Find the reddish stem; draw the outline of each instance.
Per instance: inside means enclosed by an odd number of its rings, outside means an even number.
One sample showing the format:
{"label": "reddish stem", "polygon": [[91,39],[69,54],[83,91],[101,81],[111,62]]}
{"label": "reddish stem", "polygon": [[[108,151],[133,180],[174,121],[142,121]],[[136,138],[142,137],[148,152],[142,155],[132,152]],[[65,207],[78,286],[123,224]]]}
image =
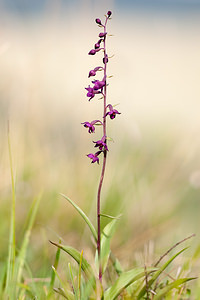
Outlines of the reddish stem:
{"label": "reddish stem", "polygon": [[[102,273],[101,254],[101,230],[100,226],[101,224],[100,215],[101,207],[100,209],[101,191],[103,182],[105,171],[106,162],[107,152],[108,151],[104,150],[104,155],[102,168],[100,180],[98,189],[97,198],[97,231],[98,235],[97,244],[98,257],[99,267],[99,279],[102,284]],[[106,97],[107,93],[106,84],[106,79],[107,73],[106,75],[107,67],[107,62],[106,43],[106,36],[105,34],[104,41],[104,48],[103,46],[104,52],[104,72],[105,84],[103,94],[104,101],[104,105],[103,116],[105,116],[106,112]],[[106,138],[106,119],[107,118],[103,117],[103,134]],[[104,29],[104,33],[106,32],[106,28],[108,17],[106,17],[106,19]],[[107,140],[105,140],[105,143],[107,143]]]}

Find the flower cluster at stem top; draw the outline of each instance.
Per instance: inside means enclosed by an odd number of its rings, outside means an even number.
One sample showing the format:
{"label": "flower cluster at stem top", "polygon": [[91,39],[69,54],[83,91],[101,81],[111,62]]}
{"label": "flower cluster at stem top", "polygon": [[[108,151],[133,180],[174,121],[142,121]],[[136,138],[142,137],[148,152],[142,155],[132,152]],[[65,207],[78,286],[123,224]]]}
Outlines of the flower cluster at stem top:
{"label": "flower cluster at stem top", "polygon": [[89,51],[88,55],[94,55],[101,50],[102,50],[104,54],[103,59],[103,66],[99,66],[89,71],[88,78],[96,76],[97,72],[101,71],[105,72],[102,80],[92,80],[93,87],[89,85],[86,89],[87,91],[87,96],[89,101],[94,98],[98,94],[100,94],[104,100],[104,114],[101,122],[100,120],[96,120],[89,122],[88,121],[81,123],[86,128],[88,128],[88,133],[95,133],[95,125],[102,125],[104,134],[102,138],[94,143],[94,147],[99,149],[95,154],[91,153],[87,155],[91,160],[92,163],[99,162],[99,156],[103,151],[104,155],[108,150],[107,143],[107,137],[105,133],[106,131],[106,124],[105,119],[108,115],[113,120],[119,112],[110,104],[106,105],[106,80],[107,76],[106,72],[106,68],[108,61],[108,56],[106,52],[106,48],[105,43],[107,34],[106,29],[107,21],[111,18],[112,12],[108,10],[106,17],[105,23],[103,25],[101,20],[98,18],[95,20],[99,27],[103,28],[104,32],[99,33],[99,37],[98,41],[94,44],[94,48]]}

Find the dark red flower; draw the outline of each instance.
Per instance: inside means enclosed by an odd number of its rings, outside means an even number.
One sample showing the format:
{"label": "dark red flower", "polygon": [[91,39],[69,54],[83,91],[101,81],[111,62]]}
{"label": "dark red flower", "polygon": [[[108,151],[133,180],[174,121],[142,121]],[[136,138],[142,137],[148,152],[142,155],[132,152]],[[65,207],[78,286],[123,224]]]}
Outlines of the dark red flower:
{"label": "dark red flower", "polygon": [[88,132],[90,133],[94,133],[95,131],[95,126],[93,126],[97,123],[100,123],[102,126],[102,122],[99,120],[95,120],[90,123],[91,122],[84,122],[80,124],[83,124],[85,128],[89,128]]}
{"label": "dark red flower", "polygon": [[108,114],[112,120],[113,119],[116,117],[116,114],[122,114],[120,113],[115,109],[112,108],[114,107],[110,104],[108,104],[107,107],[109,108],[109,112],[106,113],[104,117],[106,117]]}

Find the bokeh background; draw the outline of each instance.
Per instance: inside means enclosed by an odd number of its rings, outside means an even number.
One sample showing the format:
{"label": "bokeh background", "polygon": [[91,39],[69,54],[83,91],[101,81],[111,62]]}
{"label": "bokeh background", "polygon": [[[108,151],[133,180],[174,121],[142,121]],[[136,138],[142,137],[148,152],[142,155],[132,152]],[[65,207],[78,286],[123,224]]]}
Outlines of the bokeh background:
{"label": "bokeh background", "polygon": [[11,186],[7,139],[7,123],[9,119],[16,184],[17,206],[16,216],[17,224],[17,242],[20,243],[22,230],[28,210],[34,198],[42,191],[42,199],[31,239],[28,260],[34,274],[41,275],[50,270],[55,249],[48,243],[49,239],[57,240],[59,235],[69,244],[90,253],[90,234],[74,210],[58,193],[64,193],[76,202],[89,216],[95,223],[96,195],[101,166],[91,165],[86,155],[94,150],[92,141],[101,138],[101,127],[97,128],[96,135],[89,135],[80,123],[100,118],[102,114],[102,103],[96,99],[87,102],[85,87],[91,82],[87,77],[89,71],[102,62],[101,53],[93,57],[86,55],[97,40],[99,30],[94,21],[97,17],[102,18],[108,9],[113,11],[113,18],[109,23],[108,30],[113,36],[108,38],[108,51],[110,56],[114,55],[109,62],[109,75],[115,75],[109,79],[108,96],[109,103],[118,104],[117,108],[122,114],[114,120],[109,122],[108,131],[114,142],[110,142],[107,169],[103,188],[102,211],[112,215],[123,213],[113,245],[114,251],[126,266],[136,260],[144,264],[144,255],[148,252],[151,262],[178,241],[193,233],[198,234],[192,241],[192,252],[199,245],[200,179],[200,116],[200,1],[187,0],[133,1],[121,0],[105,1],[83,0],[77,1],[48,0],[44,1],[0,0],[0,221],[1,261],[3,261],[7,252],[11,198]]}

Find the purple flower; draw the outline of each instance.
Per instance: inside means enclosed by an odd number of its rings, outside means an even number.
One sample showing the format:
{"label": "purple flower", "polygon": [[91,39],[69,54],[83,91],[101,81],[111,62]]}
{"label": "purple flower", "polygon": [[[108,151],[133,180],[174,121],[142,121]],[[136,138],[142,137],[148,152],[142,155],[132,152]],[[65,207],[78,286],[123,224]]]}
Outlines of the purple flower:
{"label": "purple flower", "polygon": [[97,24],[102,25],[101,20],[98,18],[95,20]]}
{"label": "purple flower", "polygon": [[100,38],[104,38],[107,34],[107,32],[104,33],[104,32],[100,33],[99,36]]}
{"label": "purple flower", "polygon": [[95,95],[101,93],[101,91],[95,90],[93,86],[93,89],[92,86],[91,88],[89,84],[88,88],[84,88],[88,91],[87,96],[88,98],[89,96],[89,101],[93,98],[94,98]]}
{"label": "purple flower", "polygon": [[95,95],[95,93],[93,88],[92,87],[91,88],[89,84],[88,88],[84,88],[88,91],[87,96],[88,98],[89,96],[89,102]]}
{"label": "purple flower", "polygon": [[97,162],[99,165],[99,160],[98,155],[103,151],[99,151],[94,154],[91,153],[87,155],[90,159],[92,159],[91,163],[93,163]]}
{"label": "purple flower", "polygon": [[94,87],[94,90],[102,89],[103,87],[104,85],[105,87],[105,82],[103,79],[102,81],[96,80],[97,81],[93,81],[94,85],[93,89]]}
{"label": "purple flower", "polygon": [[112,14],[112,12],[110,11],[107,12],[108,17],[110,17]]}
{"label": "purple flower", "polygon": [[92,142],[96,144],[95,147],[99,147],[99,150],[104,151],[102,150],[108,151],[108,148],[106,142],[106,138],[104,135],[101,140],[95,141],[97,142],[94,141]]}
{"label": "purple flower", "polygon": [[120,113],[115,109],[112,108],[114,107],[110,104],[108,104],[107,107],[108,107],[110,111],[106,113],[104,117],[106,117],[108,114],[112,120],[113,119],[116,117],[116,114],[122,114]]}
{"label": "purple flower", "polygon": [[97,123],[103,124],[102,123],[100,120],[95,120],[90,123],[91,122],[84,122],[80,124],[84,124],[84,127],[89,129],[88,132],[90,133],[94,133],[95,131],[95,126],[93,126]]}

